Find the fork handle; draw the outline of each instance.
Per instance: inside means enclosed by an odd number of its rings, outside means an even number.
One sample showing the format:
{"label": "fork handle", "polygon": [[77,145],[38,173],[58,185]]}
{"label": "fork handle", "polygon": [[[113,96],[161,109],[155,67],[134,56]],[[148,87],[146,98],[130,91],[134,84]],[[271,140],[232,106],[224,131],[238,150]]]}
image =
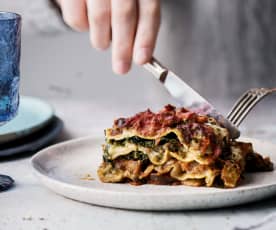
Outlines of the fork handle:
{"label": "fork handle", "polygon": [[147,63],[143,65],[144,68],[154,75],[157,79],[163,83],[165,80],[168,73],[168,69],[161,64],[156,58],[152,57],[152,59]]}

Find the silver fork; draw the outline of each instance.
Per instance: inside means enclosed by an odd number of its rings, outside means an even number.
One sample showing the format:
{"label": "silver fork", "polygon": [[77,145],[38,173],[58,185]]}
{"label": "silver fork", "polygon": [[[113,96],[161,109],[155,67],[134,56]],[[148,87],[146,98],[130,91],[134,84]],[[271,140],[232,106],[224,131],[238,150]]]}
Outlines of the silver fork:
{"label": "silver fork", "polygon": [[260,101],[266,96],[272,93],[276,93],[276,88],[253,88],[244,93],[238,100],[234,105],[227,116],[227,119],[233,124],[237,127],[238,127],[248,114],[259,101]]}

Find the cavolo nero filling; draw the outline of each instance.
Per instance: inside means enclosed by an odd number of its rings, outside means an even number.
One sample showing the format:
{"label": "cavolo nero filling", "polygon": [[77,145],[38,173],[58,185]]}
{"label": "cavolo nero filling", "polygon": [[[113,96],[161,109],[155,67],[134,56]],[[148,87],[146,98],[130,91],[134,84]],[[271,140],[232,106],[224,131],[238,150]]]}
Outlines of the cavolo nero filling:
{"label": "cavolo nero filling", "polygon": [[[141,138],[137,136],[132,137],[120,140],[108,140],[106,145],[104,147],[104,153],[103,158],[105,162],[110,162],[109,150],[109,146],[114,145],[118,146],[122,146],[122,147],[126,145],[126,143],[132,143],[143,147],[150,148],[158,152],[159,152],[163,145],[169,143],[168,146],[169,150],[173,152],[177,152],[179,149],[181,145],[177,137],[174,133],[169,133],[169,134],[161,138],[161,139],[157,145],[155,144],[155,140],[152,140]],[[123,156],[120,156],[121,159],[134,160],[140,160],[145,161],[143,160],[148,160],[148,155],[140,151],[133,151],[128,154]]]}

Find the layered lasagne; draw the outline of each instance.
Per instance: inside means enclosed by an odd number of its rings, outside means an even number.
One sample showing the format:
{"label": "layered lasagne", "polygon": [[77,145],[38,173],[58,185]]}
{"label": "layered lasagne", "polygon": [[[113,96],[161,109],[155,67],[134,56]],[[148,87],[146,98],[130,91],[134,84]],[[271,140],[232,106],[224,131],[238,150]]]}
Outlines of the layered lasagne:
{"label": "layered lasagne", "polygon": [[132,117],[128,118],[120,118],[115,121],[113,127],[105,130],[105,134],[106,142],[103,146],[103,161],[98,170],[98,175],[101,181],[109,183],[128,182],[135,185],[146,184],[154,184],[177,185],[182,184],[196,186],[212,186],[233,187],[237,186],[243,174],[246,170],[253,171],[263,171],[272,170],[273,166],[268,157],[264,158],[253,151],[251,143],[246,143],[233,140],[230,139],[228,130],[218,123],[214,118],[189,111],[184,108],[177,109],[170,105],[166,105],[159,113],[154,113],[149,110],[139,113]]}

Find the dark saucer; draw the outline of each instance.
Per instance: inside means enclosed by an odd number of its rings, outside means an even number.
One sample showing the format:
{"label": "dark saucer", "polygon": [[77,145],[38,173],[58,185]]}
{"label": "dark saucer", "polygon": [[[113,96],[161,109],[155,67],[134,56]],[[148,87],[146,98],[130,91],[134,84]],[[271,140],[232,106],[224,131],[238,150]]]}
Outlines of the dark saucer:
{"label": "dark saucer", "polygon": [[30,153],[28,154],[34,153],[52,143],[58,136],[61,132],[63,127],[63,121],[57,117],[55,115],[52,120],[49,123],[49,124],[40,130],[29,135],[21,139],[16,140],[8,143],[0,144],[0,157],[7,157],[17,155],[22,153],[26,154]]}

